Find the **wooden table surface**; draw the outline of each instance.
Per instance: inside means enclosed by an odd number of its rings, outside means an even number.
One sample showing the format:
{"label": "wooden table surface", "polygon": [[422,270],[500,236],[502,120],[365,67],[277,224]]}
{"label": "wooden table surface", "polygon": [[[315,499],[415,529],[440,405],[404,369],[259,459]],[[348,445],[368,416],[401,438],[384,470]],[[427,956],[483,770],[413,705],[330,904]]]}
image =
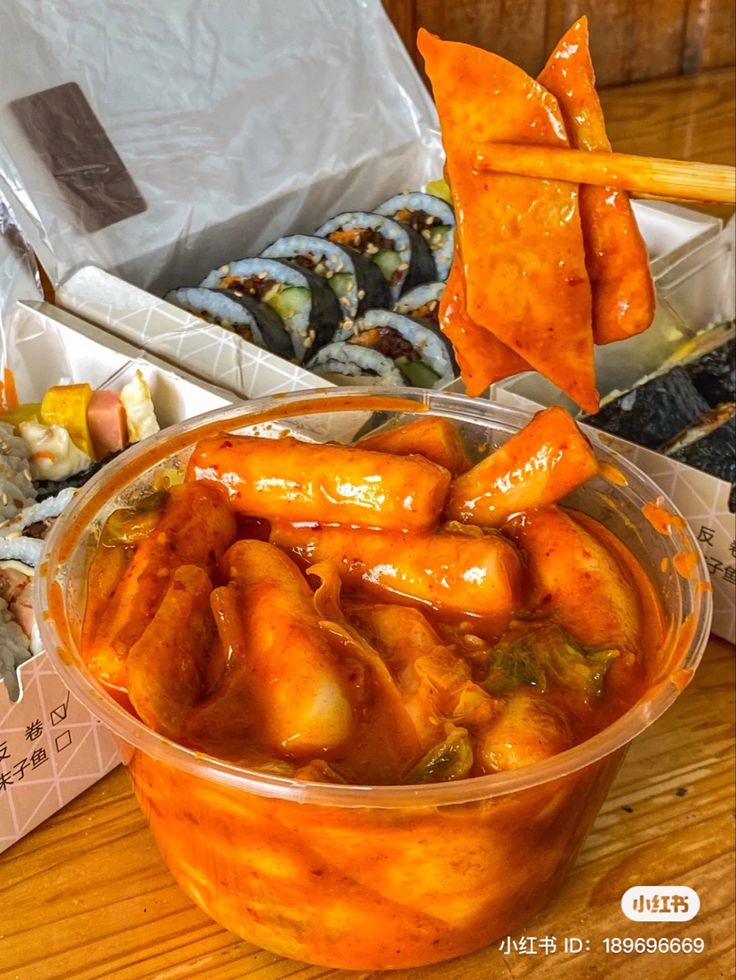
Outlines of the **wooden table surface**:
{"label": "wooden table surface", "polygon": [[[547,955],[504,954],[496,947],[436,967],[394,973],[395,977],[463,980],[536,974],[540,978],[646,976],[653,979],[733,977],[734,973],[733,913],[734,901],[734,701],[736,656],[731,644],[712,638],[696,677],[671,710],[634,743],[571,876],[557,900],[522,931],[526,936],[577,937],[590,942],[590,949],[574,957],[563,952]],[[209,980],[337,977],[341,973],[287,961],[236,939],[202,914],[180,891],[160,858],[132,794],[125,771],[120,767],[0,857],[0,977],[26,980],[88,980],[203,977]],[[734,73],[726,69],[691,79],[660,80],[602,92],[614,149],[726,163],[734,161]],[[634,924],[624,918],[618,903],[627,886],[648,882],[687,885],[699,892],[702,908],[696,919],[684,925]],[[601,941],[612,936],[699,936],[706,942],[703,955],[606,956]]]}

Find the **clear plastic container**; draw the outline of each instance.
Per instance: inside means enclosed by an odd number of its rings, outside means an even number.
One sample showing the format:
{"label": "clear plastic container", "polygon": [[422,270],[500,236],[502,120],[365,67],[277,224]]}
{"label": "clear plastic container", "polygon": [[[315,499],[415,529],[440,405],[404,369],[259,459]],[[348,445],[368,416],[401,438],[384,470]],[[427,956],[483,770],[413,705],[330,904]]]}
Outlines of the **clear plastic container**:
{"label": "clear plastic container", "polygon": [[[711,607],[703,558],[685,523],[665,515],[673,510],[651,481],[597,442],[597,453],[625,476],[625,486],[598,478],[571,496],[568,503],[605,522],[634,552],[658,589],[668,620],[667,638],[649,672],[648,695],[600,734],[557,756],[527,768],[452,783],[377,787],[310,783],[249,771],[186,749],[150,731],[109,697],[85,670],[78,643],[88,564],[107,513],[144,493],[157,470],[185,464],[191,446],[207,431],[290,431],[303,437],[351,442],[358,433],[399,414],[429,411],[455,420],[471,445],[498,445],[528,420],[522,413],[462,396],[420,391],[333,389],[279,396],[208,414],[174,426],[109,464],[77,496],[71,508],[56,522],[35,588],[42,638],[73,693],[111,728],[120,741],[136,793],[163,856],[181,887],[205,911],[238,936],[285,956],[335,968],[380,969],[430,964],[475,950],[516,929],[545,906],[564,881],[596,817],[630,741],[655,721],[690,681],[708,637]],[[675,572],[675,556],[685,550],[698,557],[687,579]],[[642,515],[642,506],[656,500],[653,523]]]}

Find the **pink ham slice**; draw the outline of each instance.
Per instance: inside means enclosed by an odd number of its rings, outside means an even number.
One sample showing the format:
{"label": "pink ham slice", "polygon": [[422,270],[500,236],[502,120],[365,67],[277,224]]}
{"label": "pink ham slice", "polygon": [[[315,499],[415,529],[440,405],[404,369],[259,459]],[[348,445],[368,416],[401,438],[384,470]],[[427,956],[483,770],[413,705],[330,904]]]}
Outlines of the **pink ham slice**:
{"label": "pink ham slice", "polygon": [[87,419],[93,444],[96,459],[101,459],[110,454],[126,448],[128,440],[125,412],[118,393],[107,390],[95,390],[88,407]]}

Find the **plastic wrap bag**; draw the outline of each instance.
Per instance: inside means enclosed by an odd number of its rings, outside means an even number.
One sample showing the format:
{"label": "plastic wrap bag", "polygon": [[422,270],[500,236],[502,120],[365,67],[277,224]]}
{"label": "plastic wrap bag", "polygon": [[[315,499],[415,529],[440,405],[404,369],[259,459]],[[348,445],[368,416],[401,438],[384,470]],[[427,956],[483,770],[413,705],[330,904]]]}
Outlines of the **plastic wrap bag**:
{"label": "plastic wrap bag", "polygon": [[10,208],[4,198],[0,194],[0,374],[7,365],[6,334],[5,327],[15,307],[16,300],[38,298],[42,295],[42,291],[38,267],[30,245],[20,228],[14,213]]}
{"label": "plastic wrap bag", "polygon": [[[231,258],[256,253],[268,242],[287,232],[310,231],[330,214],[347,208],[366,209],[400,189],[419,186],[440,173],[441,151],[434,106],[378,0],[232,0],[228,5],[211,0],[57,0],[40,8],[36,0],[17,0],[4,8],[0,43],[0,87],[5,97],[0,113],[0,185],[55,285],[80,266],[93,263],[153,292],[200,279],[206,271]],[[145,210],[92,233],[83,224],[83,205],[66,194],[62,180],[52,177],[53,161],[33,147],[11,104],[16,100],[69,81],[79,85],[144,200]],[[74,119],[58,119],[59,127],[74,126]]]}

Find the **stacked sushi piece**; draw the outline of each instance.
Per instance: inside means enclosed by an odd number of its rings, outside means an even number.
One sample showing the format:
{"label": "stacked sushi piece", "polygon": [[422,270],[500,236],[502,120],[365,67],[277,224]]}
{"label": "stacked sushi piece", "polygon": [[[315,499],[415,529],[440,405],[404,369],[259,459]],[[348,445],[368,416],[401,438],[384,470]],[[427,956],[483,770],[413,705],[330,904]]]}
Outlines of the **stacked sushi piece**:
{"label": "stacked sushi piece", "polygon": [[43,550],[43,542],[54,519],[68,506],[77,488],[89,479],[99,468],[127,446],[159,430],[148,385],[140,371],[119,393],[109,390],[93,390],[89,384],[57,385],[47,390],[41,402],[17,404],[0,413],[0,680],[5,683],[11,702],[21,696],[17,668],[41,649],[31,603],[32,579]]}
{"label": "stacked sushi piece", "polygon": [[736,485],[736,324],[731,321],[708,328],[689,340],[653,374],[644,378],[630,391],[612,393],[604,400],[598,413],[582,417],[583,421],[610,433],[651,449]]}
{"label": "stacked sushi piece", "polygon": [[435,387],[457,375],[451,346],[439,329],[437,318],[439,303],[452,260],[455,220],[452,208],[443,198],[427,193],[416,192],[394,195],[371,212],[343,212],[323,224],[311,235],[291,235],[276,240],[257,257],[238,259],[210,272],[198,287],[181,287],[168,292],[166,300],[271,352],[296,363],[335,383],[381,383]]}

